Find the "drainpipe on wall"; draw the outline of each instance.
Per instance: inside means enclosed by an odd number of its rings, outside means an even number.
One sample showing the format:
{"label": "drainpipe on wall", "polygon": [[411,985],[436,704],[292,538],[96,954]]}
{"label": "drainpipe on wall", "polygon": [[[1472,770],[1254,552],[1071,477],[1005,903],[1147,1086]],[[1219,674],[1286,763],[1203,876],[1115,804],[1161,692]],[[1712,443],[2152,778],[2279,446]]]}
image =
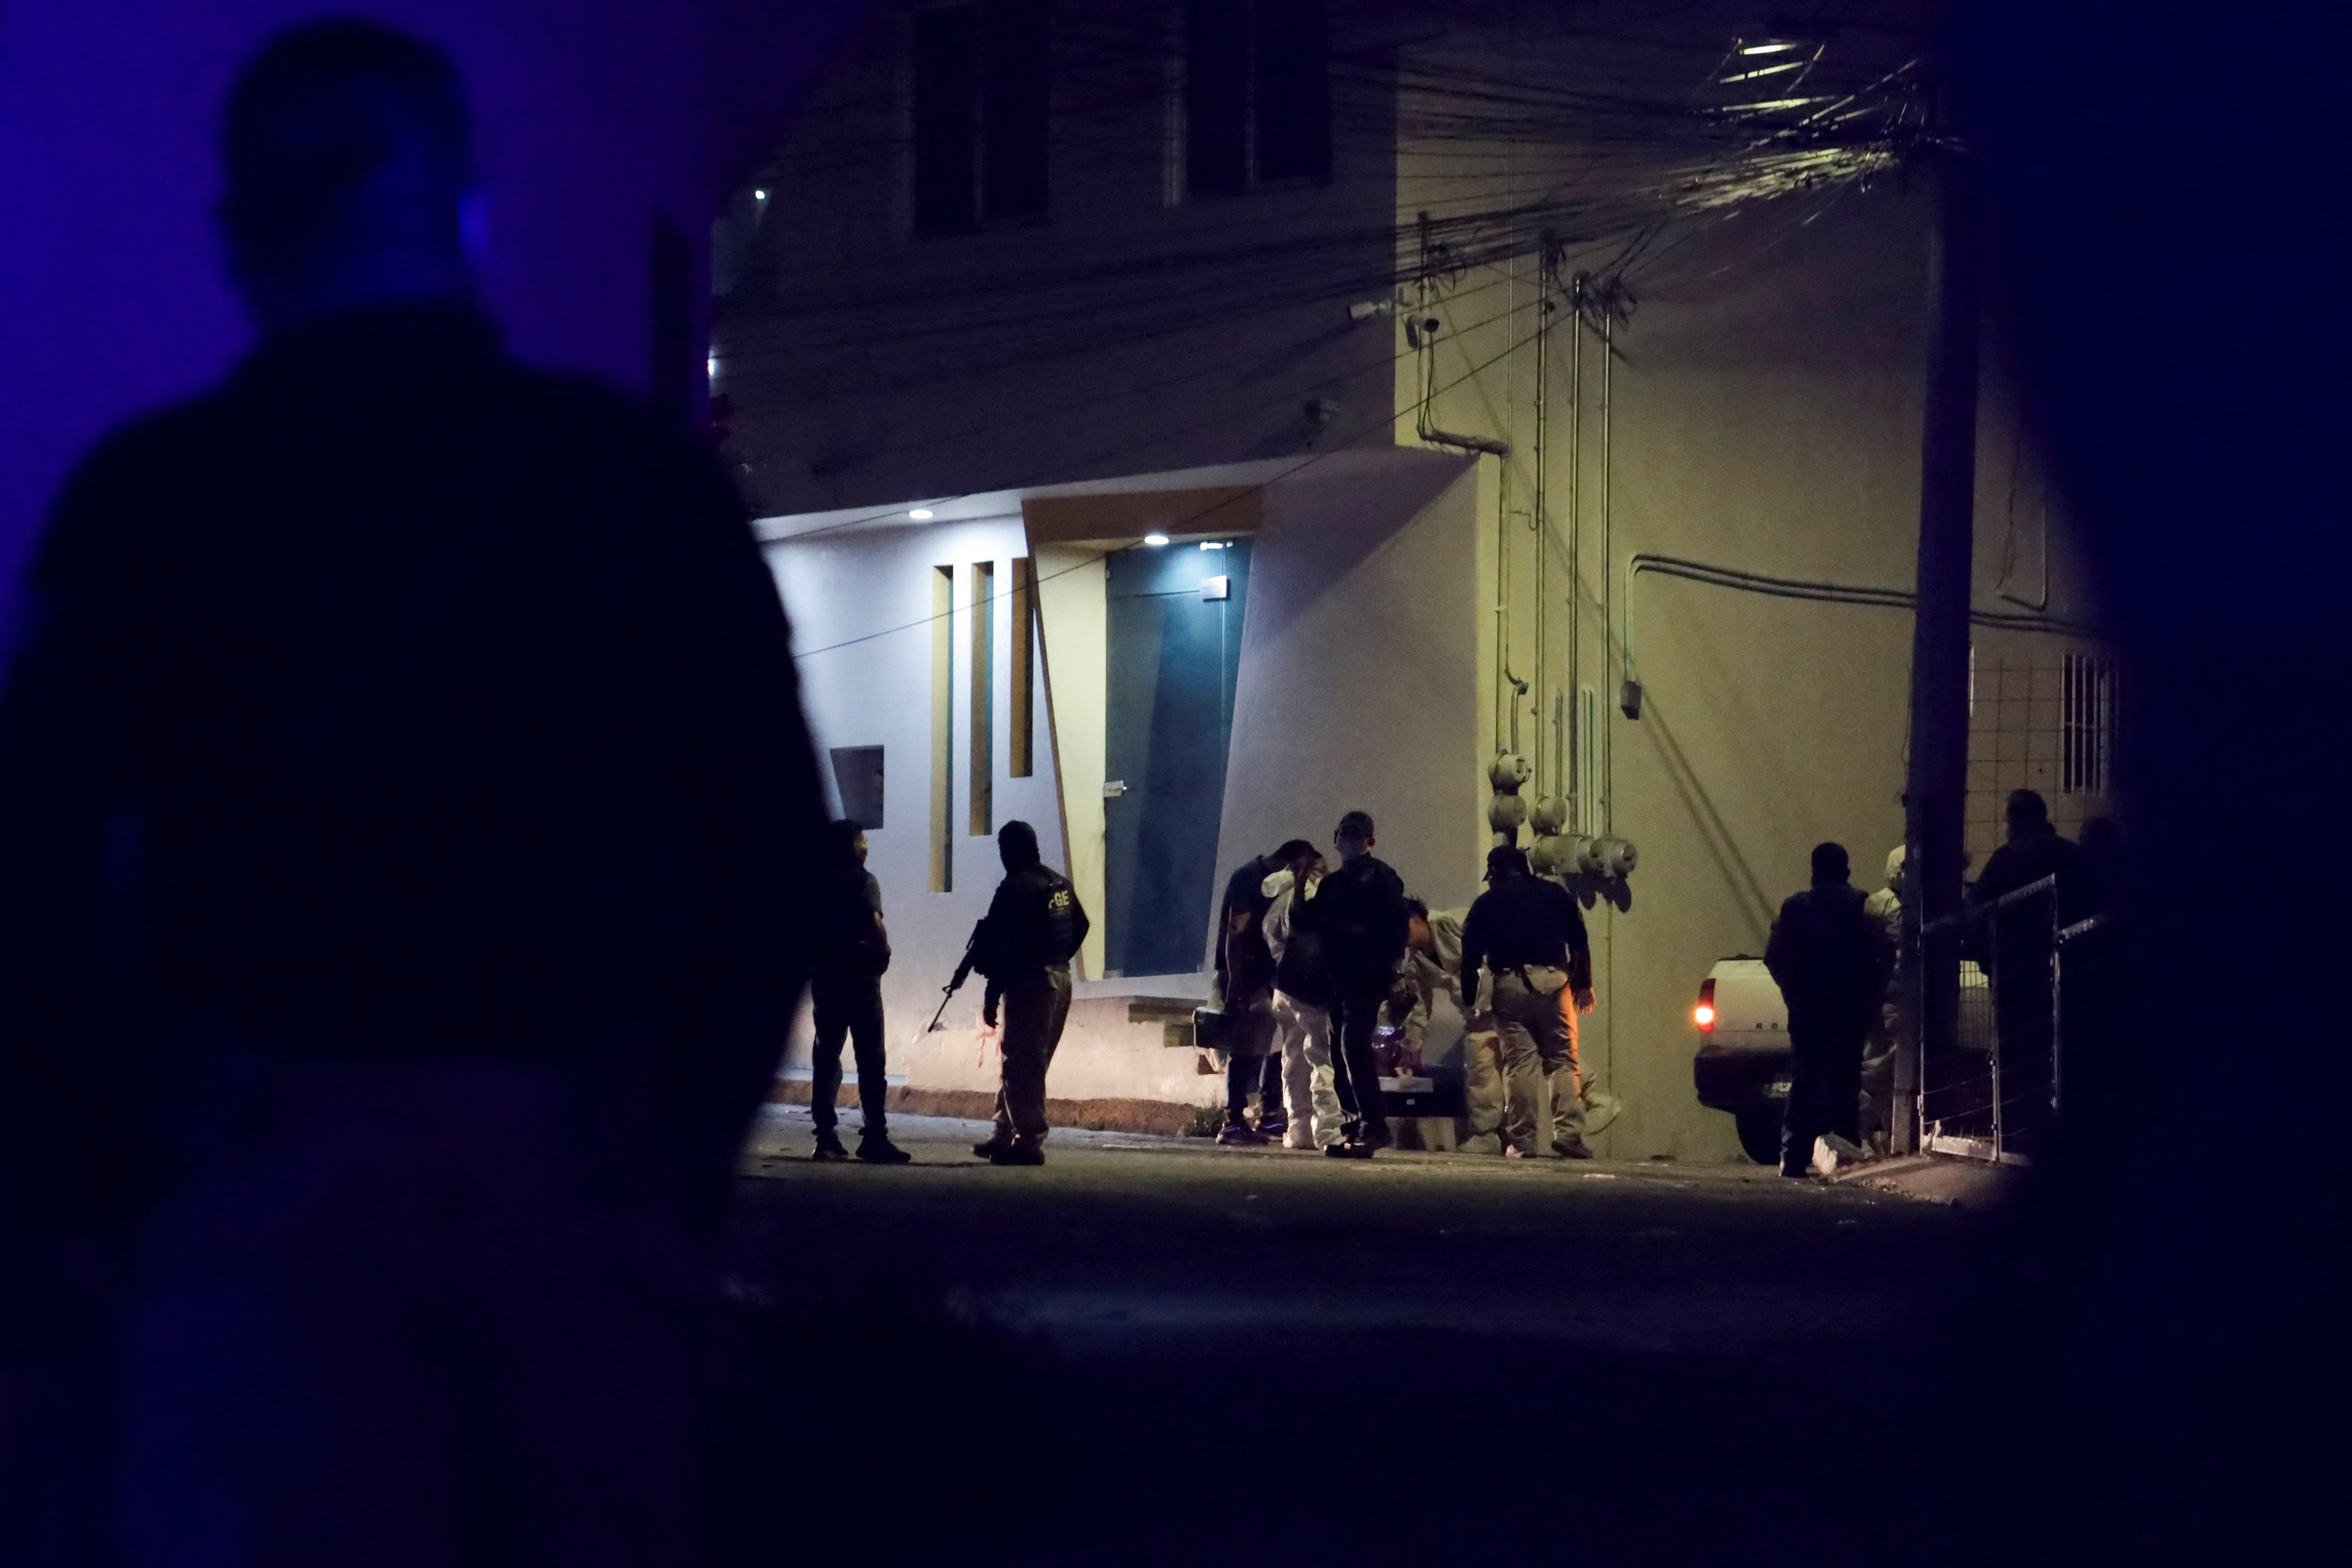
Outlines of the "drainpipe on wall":
{"label": "drainpipe on wall", "polygon": [[[1449,433],[1436,428],[1433,423],[1434,337],[1443,326],[1437,316],[1415,313],[1405,320],[1408,345],[1416,355],[1418,392],[1415,432],[1425,444],[1450,447],[1507,461],[1511,450],[1507,444],[1486,437]],[[1507,562],[1508,546],[1507,499],[1498,493],[1504,487],[1498,484],[1496,696],[1499,706],[1507,684],[1525,690],[1525,685],[1508,672]],[[1501,747],[1507,729],[1516,729],[1517,704],[1514,698],[1507,727],[1496,716],[1496,741]]]}

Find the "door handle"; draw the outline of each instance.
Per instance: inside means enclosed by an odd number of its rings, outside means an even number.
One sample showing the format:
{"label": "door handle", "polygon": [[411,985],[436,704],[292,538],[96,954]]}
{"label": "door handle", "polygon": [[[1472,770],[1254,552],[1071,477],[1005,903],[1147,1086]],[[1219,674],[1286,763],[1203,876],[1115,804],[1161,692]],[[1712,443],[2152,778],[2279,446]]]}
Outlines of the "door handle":
{"label": "door handle", "polygon": [[1107,780],[1103,786],[1103,798],[1107,800],[1122,798],[1128,791],[1129,787],[1124,780]]}

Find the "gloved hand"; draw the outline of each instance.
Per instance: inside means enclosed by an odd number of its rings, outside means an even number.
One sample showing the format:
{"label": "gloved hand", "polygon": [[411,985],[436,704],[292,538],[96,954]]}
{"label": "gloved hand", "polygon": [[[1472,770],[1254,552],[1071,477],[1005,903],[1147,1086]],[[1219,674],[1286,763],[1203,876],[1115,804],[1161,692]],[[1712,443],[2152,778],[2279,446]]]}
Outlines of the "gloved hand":
{"label": "gloved hand", "polygon": [[997,1027],[997,1005],[992,1001],[984,1003],[982,1016],[984,1027],[992,1030]]}

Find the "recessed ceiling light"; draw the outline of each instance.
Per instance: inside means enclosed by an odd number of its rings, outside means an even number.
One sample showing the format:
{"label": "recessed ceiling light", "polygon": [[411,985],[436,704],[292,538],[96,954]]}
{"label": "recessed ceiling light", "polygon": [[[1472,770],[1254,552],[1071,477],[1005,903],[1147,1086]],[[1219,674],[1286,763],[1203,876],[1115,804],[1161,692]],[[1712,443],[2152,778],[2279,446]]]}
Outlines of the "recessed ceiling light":
{"label": "recessed ceiling light", "polygon": [[911,519],[920,521],[932,519],[936,514],[931,508],[924,507],[911,508],[908,515]]}
{"label": "recessed ceiling light", "polygon": [[768,200],[769,193],[763,189],[755,189],[754,194],[755,200],[763,201]]}
{"label": "recessed ceiling light", "polygon": [[1155,548],[1163,547],[1171,543],[1169,536],[1157,531],[1145,535],[1143,542],[1146,546]]}

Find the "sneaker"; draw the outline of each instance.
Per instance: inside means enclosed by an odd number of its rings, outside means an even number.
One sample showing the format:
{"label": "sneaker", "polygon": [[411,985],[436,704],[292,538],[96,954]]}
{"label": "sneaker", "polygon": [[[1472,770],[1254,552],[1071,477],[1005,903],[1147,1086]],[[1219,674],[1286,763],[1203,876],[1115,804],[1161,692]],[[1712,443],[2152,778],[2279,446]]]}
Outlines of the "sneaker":
{"label": "sneaker", "polygon": [[811,1156],[813,1160],[823,1162],[849,1159],[849,1150],[843,1145],[835,1130],[827,1128],[817,1130],[815,1136],[815,1144]]}
{"label": "sneaker", "polygon": [[1037,1143],[1018,1139],[1000,1146],[987,1156],[992,1165],[1002,1166],[1041,1166],[1046,1162],[1042,1148]]}
{"label": "sneaker", "polygon": [[1371,1159],[1374,1155],[1374,1148],[1364,1143],[1343,1142],[1325,1145],[1324,1152],[1328,1157],[1348,1159]]}
{"label": "sneaker", "polygon": [[911,1163],[912,1155],[895,1145],[885,1134],[877,1133],[862,1137],[856,1158],[867,1163],[898,1165]]}
{"label": "sneaker", "polygon": [[1310,1150],[1317,1146],[1310,1130],[1304,1127],[1293,1127],[1286,1130],[1282,1136],[1282,1147],[1291,1150]]}
{"label": "sneaker", "polygon": [[1284,1137],[1289,1129],[1286,1115],[1277,1113],[1270,1116],[1262,1115],[1255,1129],[1270,1140]]}
{"label": "sneaker", "polygon": [[1362,1130],[1360,1140],[1367,1147],[1376,1150],[1393,1146],[1393,1139],[1384,1117],[1372,1120]]}
{"label": "sneaker", "polygon": [[1580,1136],[1566,1140],[1556,1141],[1553,1145],[1553,1152],[1561,1158],[1588,1160],[1594,1157],[1593,1153]]}
{"label": "sneaker", "polygon": [[1229,1124],[1216,1134],[1215,1143],[1227,1146],[1263,1145],[1270,1140],[1265,1134],[1242,1124]]}
{"label": "sneaker", "polygon": [[992,1162],[1000,1153],[1011,1146],[1011,1139],[992,1137],[972,1145],[972,1153],[977,1156]]}

